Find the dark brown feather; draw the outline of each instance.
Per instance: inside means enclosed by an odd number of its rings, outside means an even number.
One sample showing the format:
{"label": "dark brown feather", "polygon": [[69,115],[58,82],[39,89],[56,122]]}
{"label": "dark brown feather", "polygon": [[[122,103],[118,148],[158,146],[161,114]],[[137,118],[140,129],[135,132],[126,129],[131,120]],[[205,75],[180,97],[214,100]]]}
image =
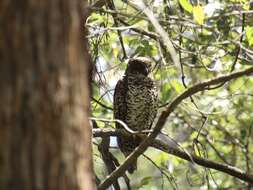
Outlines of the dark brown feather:
{"label": "dark brown feather", "polygon": [[[131,59],[127,69],[125,75],[122,80],[119,80],[115,88],[114,97],[114,117],[126,123],[129,128],[135,131],[139,131],[147,129],[150,129],[157,112],[157,93],[156,88],[152,79],[147,76],[150,70],[150,63],[146,62],[141,62],[140,59],[135,60]],[[117,139],[119,147],[121,151],[126,157],[141,143],[141,139],[135,135],[127,137],[118,137]],[[129,167],[128,171],[131,173],[137,168],[137,160]],[[116,128],[122,129],[124,127],[117,123],[116,124]]]}

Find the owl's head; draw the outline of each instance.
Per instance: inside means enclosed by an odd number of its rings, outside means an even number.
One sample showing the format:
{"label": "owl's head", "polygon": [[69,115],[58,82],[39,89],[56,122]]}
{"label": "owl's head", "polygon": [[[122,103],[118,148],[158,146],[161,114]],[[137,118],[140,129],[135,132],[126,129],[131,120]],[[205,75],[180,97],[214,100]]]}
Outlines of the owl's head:
{"label": "owl's head", "polygon": [[126,70],[126,74],[142,74],[146,76],[151,72],[152,66],[152,61],[149,59],[145,57],[137,57],[135,58],[130,58],[128,61],[128,65]]}

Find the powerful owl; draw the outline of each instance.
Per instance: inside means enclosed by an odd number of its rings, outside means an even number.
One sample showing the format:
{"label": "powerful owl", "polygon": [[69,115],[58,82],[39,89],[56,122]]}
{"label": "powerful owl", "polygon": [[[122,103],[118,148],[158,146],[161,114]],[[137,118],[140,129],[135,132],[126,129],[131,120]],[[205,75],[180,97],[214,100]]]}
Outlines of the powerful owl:
{"label": "powerful owl", "polygon": [[[135,131],[138,131],[150,129],[155,118],[157,111],[157,91],[153,80],[149,76],[151,71],[152,65],[150,60],[144,57],[138,57],[129,59],[125,73],[122,79],[118,81],[115,88],[114,97],[114,118],[122,121],[127,124],[129,128]],[[141,139],[135,135],[127,137],[118,137],[117,140],[119,147],[121,151],[126,157],[141,143]],[[132,163],[128,169],[129,173],[133,173],[137,168],[137,160],[133,163]],[[121,129],[124,127],[120,123],[116,123],[116,128]]]}

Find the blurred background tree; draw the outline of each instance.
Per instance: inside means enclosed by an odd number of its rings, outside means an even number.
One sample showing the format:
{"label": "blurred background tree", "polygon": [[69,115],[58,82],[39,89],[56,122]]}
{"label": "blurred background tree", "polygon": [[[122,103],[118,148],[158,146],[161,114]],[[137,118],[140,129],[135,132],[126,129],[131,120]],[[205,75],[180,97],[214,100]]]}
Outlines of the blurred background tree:
{"label": "blurred background tree", "polygon": [[0,34],[0,160],[0,190],[60,190],[69,189],[74,190],[95,189],[94,177],[92,168],[91,137],[91,128],[89,124],[90,96],[89,75],[90,64],[83,26],[85,17],[83,17],[84,5],[83,0],[53,0],[33,1],[29,0],[19,1],[1,0],[0,5],[0,21],[1,25]]}
{"label": "blurred background tree", "polygon": [[[160,113],[177,96],[195,84],[210,79],[246,69],[253,65],[253,3],[247,0],[201,0],[197,1],[183,0],[146,0],[144,9],[135,1],[107,0],[89,1],[90,9],[90,15],[86,22],[89,32],[88,38],[94,66],[94,76],[92,84],[93,91],[92,100],[92,116],[98,120],[93,125],[101,129],[114,129],[114,122],[109,121],[113,118],[113,93],[116,82],[123,76],[127,58],[138,56],[144,56],[153,60],[157,64],[152,73],[159,90],[159,97]],[[182,101],[168,118],[162,130],[163,135],[173,142],[175,147],[195,155],[214,162],[236,167],[249,174],[253,172],[253,79],[251,75],[245,75],[225,83],[225,81],[209,88],[204,88],[199,92]],[[252,189],[252,182],[241,180],[218,170],[214,170],[182,159],[153,148],[149,148],[146,152],[139,157],[138,171],[129,177],[130,186],[121,177],[118,184],[114,184],[114,188],[131,189],[237,189]],[[101,138],[95,136],[93,140],[95,168],[98,183],[112,172],[105,162],[101,147]],[[111,153],[116,157],[120,164],[125,160],[118,149],[115,137],[107,138],[106,143]],[[178,56],[178,63],[174,62],[168,43],[164,38],[170,40]],[[149,18],[152,14],[165,33],[165,37]],[[147,10],[153,13],[147,14]]]}

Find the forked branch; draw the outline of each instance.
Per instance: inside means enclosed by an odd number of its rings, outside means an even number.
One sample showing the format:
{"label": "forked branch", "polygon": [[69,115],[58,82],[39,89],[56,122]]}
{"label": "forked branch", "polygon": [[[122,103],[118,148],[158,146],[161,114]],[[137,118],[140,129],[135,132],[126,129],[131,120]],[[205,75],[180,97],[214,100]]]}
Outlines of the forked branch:
{"label": "forked branch", "polygon": [[[152,133],[150,133],[146,139],[128,156],[122,165],[115,170],[99,185],[98,189],[102,190],[108,188],[113,182],[116,179],[124,174],[130,164],[140,156],[154,140],[164,126],[165,123],[167,119],[170,115],[177,107],[182,101],[191,96],[201,91],[207,90],[214,85],[215,85],[229,81],[243,76],[247,76],[253,73],[253,67],[248,68],[242,71],[232,73],[228,75],[225,75],[209,80],[199,83],[191,87],[186,90],[172,101],[171,102],[160,115]],[[251,183],[253,183],[253,181],[245,180]]]}

